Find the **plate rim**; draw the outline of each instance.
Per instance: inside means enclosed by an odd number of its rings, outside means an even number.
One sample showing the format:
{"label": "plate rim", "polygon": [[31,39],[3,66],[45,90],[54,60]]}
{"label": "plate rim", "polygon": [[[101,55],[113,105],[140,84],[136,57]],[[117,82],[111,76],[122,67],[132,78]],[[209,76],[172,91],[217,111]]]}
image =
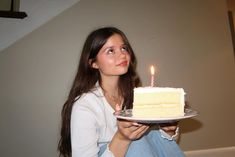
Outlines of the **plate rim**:
{"label": "plate rim", "polygon": [[150,123],[154,123],[152,122],[159,123],[170,122],[177,121],[185,119],[194,117],[198,115],[198,112],[197,111],[190,108],[186,108],[185,111],[184,116],[172,117],[157,117],[147,118],[135,117],[125,116],[119,115],[123,112],[132,112],[132,109],[121,110],[119,111],[114,112],[114,114],[116,118],[125,120],[141,122]]}

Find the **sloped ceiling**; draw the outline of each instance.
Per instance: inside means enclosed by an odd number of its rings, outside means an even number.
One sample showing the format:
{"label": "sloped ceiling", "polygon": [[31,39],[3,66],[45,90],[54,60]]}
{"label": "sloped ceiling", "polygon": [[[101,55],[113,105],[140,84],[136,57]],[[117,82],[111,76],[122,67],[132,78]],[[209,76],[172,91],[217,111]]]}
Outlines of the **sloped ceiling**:
{"label": "sloped ceiling", "polygon": [[28,17],[22,19],[0,18],[0,52],[15,42],[42,25],[60,13],[73,5],[80,0],[21,0],[20,3],[20,11],[23,11],[27,13]]}

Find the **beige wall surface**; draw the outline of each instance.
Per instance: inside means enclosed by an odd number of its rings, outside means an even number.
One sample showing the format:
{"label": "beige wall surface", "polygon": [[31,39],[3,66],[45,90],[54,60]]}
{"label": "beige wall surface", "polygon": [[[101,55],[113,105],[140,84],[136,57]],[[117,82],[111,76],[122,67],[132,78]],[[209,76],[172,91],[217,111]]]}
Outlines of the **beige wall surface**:
{"label": "beige wall surface", "polygon": [[116,26],[123,30],[127,35],[137,56],[138,62],[138,70],[144,86],[149,86],[149,65],[154,64],[157,68],[157,75],[156,82],[157,86],[183,87],[187,93],[186,98],[192,107],[200,112],[196,118],[184,120],[180,122],[182,134],[180,140],[180,145],[183,150],[190,150],[223,147],[235,145],[235,126],[233,121],[235,117],[235,66],[230,32],[227,15],[226,0],[177,0],[173,1],[165,0],[120,0],[82,0],[75,5],[0,53],[0,144],[1,156],[8,157],[16,156],[21,157],[47,157],[58,156],[56,149],[59,136],[60,112],[67,95],[76,71],[81,48],[88,33],[95,28],[102,26]]}

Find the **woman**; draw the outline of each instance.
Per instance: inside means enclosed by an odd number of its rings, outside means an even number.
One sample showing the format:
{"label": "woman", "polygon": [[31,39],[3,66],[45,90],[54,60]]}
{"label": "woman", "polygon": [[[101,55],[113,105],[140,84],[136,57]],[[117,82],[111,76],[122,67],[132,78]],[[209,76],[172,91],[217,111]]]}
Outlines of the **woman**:
{"label": "woman", "polygon": [[[158,131],[148,131],[150,126],[129,121],[117,120],[113,114],[116,110],[132,108],[133,96],[133,88],[139,86],[140,82],[135,70],[136,68],[136,58],[128,40],[123,32],[116,28],[112,27],[105,27],[93,31],[88,36],[85,42],[80,59],[78,70],[67,100],[64,105],[62,111],[62,120],[61,137],[58,148],[62,156],[67,157],[71,156],[76,157],[94,157],[98,156],[113,157],[113,156],[118,157],[141,155],[141,153],[137,154],[139,147],[143,148],[148,147],[140,150],[144,150],[145,156],[159,156],[159,152],[146,155],[146,151],[152,149],[151,147],[160,143],[154,143],[163,140]],[[166,126],[162,128],[170,135],[174,135],[176,128],[175,124],[172,126]],[[178,152],[181,153],[180,150],[174,142],[174,144]],[[153,142],[148,142],[155,139]]]}

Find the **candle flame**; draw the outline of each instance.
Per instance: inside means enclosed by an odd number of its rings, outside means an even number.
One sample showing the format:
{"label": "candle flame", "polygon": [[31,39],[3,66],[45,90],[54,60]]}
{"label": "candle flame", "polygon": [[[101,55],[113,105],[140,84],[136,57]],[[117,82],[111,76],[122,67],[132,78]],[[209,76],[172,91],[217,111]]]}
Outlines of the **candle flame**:
{"label": "candle flame", "polygon": [[151,76],[152,75],[156,74],[155,73],[155,69],[153,65],[150,67]]}

